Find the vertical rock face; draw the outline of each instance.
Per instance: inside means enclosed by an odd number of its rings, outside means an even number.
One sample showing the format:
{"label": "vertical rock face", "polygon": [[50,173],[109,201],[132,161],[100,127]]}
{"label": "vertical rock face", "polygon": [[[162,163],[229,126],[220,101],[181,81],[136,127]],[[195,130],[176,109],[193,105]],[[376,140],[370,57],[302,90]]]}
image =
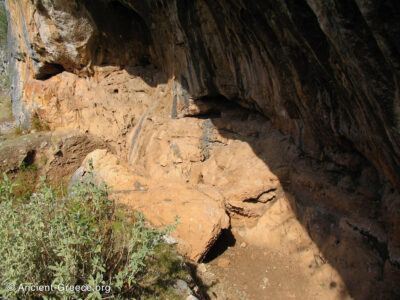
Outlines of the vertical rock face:
{"label": "vertical rock face", "polygon": [[80,73],[96,65],[109,65],[124,66],[130,63],[138,64],[151,63],[163,69],[168,78],[175,77],[188,95],[194,99],[219,95],[262,113],[272,120],[275,125],[293,136],[298,144],[305,152],[317,157],[321,155],[334,160],[333,153],[339,149],[356,150],[366,157],[398,188],[400,184],[400,178],[397,171],[400,165],[398,144],[399,90],[398,82],[399,72],[399,26],[396,19],[399,12],[397,1],[349,1],[344,4],[339,1],[329,1],[323,4],[319,1],[255,1],[248,3],[237,1],[105,1],[94,4],[90,1],[49,1],[39,0],[29,4],[10,0],[9,6],[14,16],[13,21],[21,41],[20,52],[29,55],[34,78],[45,78],[64,70]]}
{"label": "vertical rock face", "polygon": [[[297,218],[323,253],[338,271],[354,297],[361,299],[373,295],[375,287],[386,293],[400,293],[393,285],[399,277],[400,255],[400,169],[399,128],[400,6],[397,1],[359,0],[342,1],[292,0],[280,1],[202,0],[90,1],[6,0],[10,18],[9,37],[13,67],[13,109],[18,121],[27,125],[31,113],[35,113],[53,128],[70,127],[99,136],[138,173],[156,180],[169,179],[208,191],[207,196],[224,205],[229,214],[260,219],[260,229],[265,222],[269,203],[285,198],[290,204]],[[364,278],[371,288],[364,292],[357,288],[353,277],[354,265],[363,269]],[[346,249],[357,249],[363,256],[346,254]]]}
{"label": "vertical rock face", "polygon": [[193,98],[221,95],[229,99],[258,110],[271,119],[276,125],[292,135],[306,152],[317,156],[322,154],[332,159],[332,152],[339,148],[356,149],[372,161],[395,185],[399,185],[398,113],[399,97],[398,75],[399,27],[396,16],[400,9],[395,1],[349,1],[344,4],[339,1],[329,1],[323,4],[319,1],[253,1],[249,4],[238,1],[148,1],[138,7],[135,2],[125,1],[128,6],[136,10],[149,26],[152,38],[153,62],[161,66],[170,77],[174,76]]}

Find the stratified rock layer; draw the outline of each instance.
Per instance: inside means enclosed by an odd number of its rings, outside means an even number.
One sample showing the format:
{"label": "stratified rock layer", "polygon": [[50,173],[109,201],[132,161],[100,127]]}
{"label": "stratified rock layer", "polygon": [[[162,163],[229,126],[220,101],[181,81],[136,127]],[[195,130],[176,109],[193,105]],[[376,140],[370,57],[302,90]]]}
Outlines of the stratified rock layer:
{"label": "stratified rock layer", "polygon": [[[98,136],[108,144],[113,154],[126,161],[139,175],[152,181],[182,183],[168,186],[166,193],[190,194],[186,188],[205,191],[206,196],[229,212],[232,221],[252,218],[257,224],[247,230],[248,237],[269,247],[285,247],[276,233],[287,224],[285,217],[273,219],[278,203],[293,210],[286,215],[295,216],[302,226],[293,225],[289,237],[303,227],[329,262],[339,273],[352,296],[358,299],[394,297],[400,294],[397,284],[400,277],[400,208],[399,90],[400,7],[397,1],[333,0],[210,1],[206,0],[88,1],[7,0],[10,17],[9,38],[12,55],[13,110],[19,122],[28,126],[32,111],[53,128],[72,128]],[[197,259],[203,257],[216,233],[185,254]],[[126,201],[152,215],[143,198],[131,197]],[[191,206],[196,207],[197,192],[193,192]],[[154,194],[155,204],[163,205],[162,199]],[[173,215],[168,207],[164,207],[167,216]],[[178,206],[183,200],[173,196]],[[226,228],[226,224],[211,228]],[[220,224],[218,218],[210,223]]]}

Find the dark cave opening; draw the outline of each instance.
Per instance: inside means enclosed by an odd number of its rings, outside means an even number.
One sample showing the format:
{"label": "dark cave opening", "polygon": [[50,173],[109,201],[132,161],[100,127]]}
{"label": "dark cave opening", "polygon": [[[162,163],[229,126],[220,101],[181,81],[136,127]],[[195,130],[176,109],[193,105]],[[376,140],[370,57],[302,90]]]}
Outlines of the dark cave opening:
{"label": "dark cave opening", "polygon": [[49,79],[54,76],[61,73],[65,70],[63,66],[59,64],[51,63],[46,63],[42,65],[44,66],[40,66],[38,71],[35,75],[35,79],[41,80],[45,80]]}
{"label": "dark cave opening", "polygon": [[31,150],[29,151],[28,151],[25,157],[21,163],[21,167],[26,168],[33,165],[35,161],[36,156],[36,152],[35,150]]}
{"label": "dark cave opening", "polygon": [[229,100],[225,96],[220,94],[214,95],[209,95],[194,99],[193,98],[193,103],[197,108],[197,112],[188,112],[183,114],[184,117],[195,117],[199,119],[216,119],[220,118],[224,116],[233,116],[238,117],[243,120],[247,120],[250,114],[252,114],[255,112],[245,107],[240,104],[242,100],[237,98]]}
{"label": "dark cave opening", "polygon": [[205,256],[201,262],[208,263],[219,257],[221,255],[230,247],[232,247],[236,244],[236,240],[231,230],[229,229],[225,229],[221,231],[221,233],[218,238],[210,249]]}
{"label": "dark cave opening", "polygon": [[118,1],[103,2],[101,1],[85,1],[85,6],[90,13],[97,27],[98,33],[94,47],[95,57],[94,65],[116,65],[120,66],[129,65],[141,65],[146,61],[149,56],[148,52],[148,48],[150,36],[147,26],[139,14],[128,6]]}

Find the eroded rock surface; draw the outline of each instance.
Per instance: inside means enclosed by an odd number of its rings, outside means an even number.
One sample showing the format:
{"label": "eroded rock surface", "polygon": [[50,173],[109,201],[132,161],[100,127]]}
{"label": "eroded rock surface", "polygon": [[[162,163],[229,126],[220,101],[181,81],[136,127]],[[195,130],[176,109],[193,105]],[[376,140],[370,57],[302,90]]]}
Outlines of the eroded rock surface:
{"label": "eroded rock surface", "polygon": [[[244,5],[237,1],[199,1],[191,2],[169,1],[101,1],[96,5],[84,0],[72,2],[58,1],[36,1],[32,2],[8,1],[14,33],[21,39],[18,45],[20,59],[32,63],[31,76],[35,78],[42,77],[39,69],[54,66],[77,73],[86,70],[91,75],[93,65],[122,65],[151,63],[163,69],[168,78],[176,78],[179,93],[175,95],[175,109],[187,105],[188,98],[222,95],[229,99],[258,110],[270,118],[276,126],[291,134],[304,151],[317,156],[323,154],[332,159],[332,151],[356,149],[368,158],[397,188],[400,182],[397,170],[399,166],[398,132],[398,80],[399,46],[396,37],[400,31],[396,17],[400,9],[394,0],[385,2],[350,1],[345,4],[332,0],[330,5],[312,1],[255,1]],[[47,72],[50,76],[59,72]]]}
{"label": "eroded rock surface", "polygon": [[179,217],[179,223],[176,229],[172,234],[180,241],[179,246],[180,252],[195,261],[202,259],[218,237],[222,229],[227,229],[229,225],[229,218],[224,209],[222,204],[208,195],[206,189],[188,184],[183,181],[172,181],[168,180],[162,181],[146,178],[136,173],[127,165],[119,161],[117,157],[105,150],[96,150],[88,155],[84,162],[83,166],[87,168],[87,161],[92,158],[96,176],[101,180],[112,186],[111,197],[119,204],[125,205],[143,213],[150,222],[157,226],[167,226],[175,223],[175,216]]}
{"label": "eroded rock surface", "polygon": [[0,143],[0,172],[13,173],[21,168],[28,168],[34,164],[40,175],[55,182],[59,180],[67,180],[82,163],[87,154],[100,147],[107,147],[106,143],[95,137],[75,131],[65,131],[33,133],[17,137],[7,138],[3,139]]}
{"label": "eroded rock surface", "polygon": [[[277,1],[165,1],[161,0],[131,1],[33,1],[7,0],[10,17],[9,38],[14,71],[12,78],[13,111],[19,123],[28,126],[32,112],[54,129],[69,128],[95,135],[106,142],[114,156],[97,160],[103,164],[104,179],[130,192],[118,194],[119,200],[142,211],[156,224],[170,223],[178,208],[186,225],[191,223],[189,215],[197,215],[196,228],[200,243],[187,231],[179,231],[183,253],[194,259],[202,258],[222,229],[227,227],[226,212],[235,226],[243,226],[249,241],[265,247],[285,247],[292,251],[304,243],[314,243],[323,259],[339,273],[351,296],[357,299],[397,297],[400,293],[396,284],[400,277],[400,192],[399,107],[399,6],[396,1]],[[216,213],[214,217],[204,211],[204,207],[212,207]],[[208,230],[198,229],[204,217]]]}

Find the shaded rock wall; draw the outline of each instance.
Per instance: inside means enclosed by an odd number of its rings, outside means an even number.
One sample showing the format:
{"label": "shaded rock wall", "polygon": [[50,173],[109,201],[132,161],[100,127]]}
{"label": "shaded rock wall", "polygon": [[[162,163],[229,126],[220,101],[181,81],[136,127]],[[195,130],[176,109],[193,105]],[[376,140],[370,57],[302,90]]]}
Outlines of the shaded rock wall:
{"label": "shaded rock wall", "polygon": [[11,0],[9,6],[16,16],[12,20],[21,31],[22,45],[32,64],[33,78],[45,78],[65,70],[77,73],[90,72],[93,65],[113,65],[124,66],[128,63],[140,64],[151,63],[161,68],[169,78],[174,77],[186,92],[175,100],[185,105],[185,97],[200,98],[220,95],[263,113],[279,128],[292,135],[299,147],[307,153],[319,158],[335,160],[335,152],[341,149],[356,150],[366,157],[398,188],[400,184],[398,136],[399,76],[399,27],[396,18],[399,12],[397,1],[349,1],[344,4],[339,1],[328,1],[322,5],[319,1],[254,1],[250,3],[239,1],[138,1],[73,1],[67,4],[62,1],[35,1],[30,5]]}
{"label": "shaded rock wall", "polygon": [[398,174],[399,160],[398,136],[399,76],[399,27],[396,17],[399,12],[399,5],[394,1],[347,1],[345,5],[340,1],[328,1],[322,5],[320,1],[254,1],[250,3],[241,1],[147,1],[138,6],[135,2],[125,1],[127,5],[136,10],[148,26],[152,37],[151,53],[153,62],[163,68],[170,77],[174,76],[193,98],[221,95],[229,99],[258,110],[272,120],[276,126],[291,134],[302,149],[313,156],[335,160],[334,153],[339,149],[355,149],[365,156],[398,188],[400,183]]}
{"label": "shaded rock wall", "polygon": [[[257,224],[249,234],[276,234],[267,228],[270,205],[284,199],[325,257],[340,274],[351,295],[359,299],[366,299],[378,289],[385,295],[400,293],[394,286],[400,276],[400,233],[399,110],[399,24],[397,20],[400,8],[396,1],[327,1],[301,0],[271,1],[209,0],[87,1],[8,0],[7,5],[10,15],[10,41],[12,64],[13,111],[20,123],[27,125],[32,111],[53,128],[72,128],[101,137],[115,154],[129,162],[134,172],[155,182],[169,180],[191,185],[191,189],[212,191],[206,196],[223,204],[232,221],[236,218],[255,218]],[[361,288],[354,277],[355,268],[359,271],[369,288]],[[197,251],[196,260],[210,248],[209,241],[205,248]]]}

